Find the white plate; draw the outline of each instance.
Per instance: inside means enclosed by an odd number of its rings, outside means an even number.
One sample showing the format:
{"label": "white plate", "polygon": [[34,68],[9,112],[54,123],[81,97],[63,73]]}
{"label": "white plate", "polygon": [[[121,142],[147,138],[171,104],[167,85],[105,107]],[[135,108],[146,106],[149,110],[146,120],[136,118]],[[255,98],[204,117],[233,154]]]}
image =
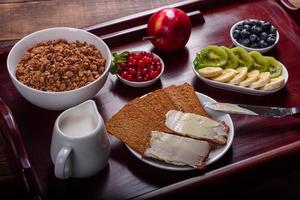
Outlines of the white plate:
{"label": "white plate", "polygon": [[194,65],[192,68],[197,77],[203,81],[207,84],[213,87],[231,91],[247,94],[259,96],[262,96],[274,93],[278,91],[283,88],[286,84],[288,80],[288,72],[284,65],[281,63],[280,63],[282,66],[282,76],[283,76],[285,80],[284,84],[280,87],[276,89],[272,90],[262,90],[254,89],[226,83],[224,83],[212,80],[204,77],[199,74],[194,67]]}
{"label": "white plate", "polygon": [[[228,135],[227,144],[223,146],[217,146],[212,149],[206,162],[206,165],[209,165],[215,162],[219,159],[227,152],[231,145],[234,137],[234,128],[232,120],[229,114],[224,114],[220,112],[213,111],[210,109],[205,109],[210,116],[214,119],[218,120],[223,121],[229,126],[230,130]],[[132,154],[142,161],[150,165],[161,169],[177,171],[187,171],[196,169],[188,166],[178,166],[170,164],[157,160],[149,158],[142,157],[139,153],[134,150],[127,145],[126,145]],[[216,102],[215,100],[203,94],[196,92],[196,94],[199,99],[202,103],[209,102]]]}

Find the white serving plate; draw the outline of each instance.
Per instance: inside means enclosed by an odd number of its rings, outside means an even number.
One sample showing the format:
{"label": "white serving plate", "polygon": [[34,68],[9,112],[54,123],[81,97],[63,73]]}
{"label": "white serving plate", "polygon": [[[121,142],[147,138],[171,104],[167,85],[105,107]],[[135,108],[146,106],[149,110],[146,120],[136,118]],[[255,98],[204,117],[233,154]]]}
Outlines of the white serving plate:
{"label": "white serving plate", "polygon": [[[214,119],[216,120],[223,121],[229,126],[230,130],[228,135],[227,144],[222,146],[221,145],[215,146],[212,149],[206,162],[206,166],[211,164],[217,161],[218,160],[227,152],[231,145],[233,141],[234,135],[234,128],[232,120],[228,113],[226,114],[219,112],[214,111],[210,109],[205,108],[206,112]],[[185,171],[194,170],[196,169],[188,166],[179,166],[171,164],[166,163],[161,161],[149,158],[144,157],[134,150],[127,145],[126,145],[130,152],[140,160],[152,166],[162,169],[166,170],[179,171]],[[202,103],[209,102],[216,102],[215,100],[203,94],[196,92],[196,94],[199,99]]]}
{"label": "white serving plate", "polygon": [[283,88],[286,84],[288,80],[288,72],[284,65],[283,64],[279,62],[282,66],[282,76],[283,76],[285,80],[284,84],[280,87],[276,89],[272,90],[264,90],[254,89],[246,87],[235,85],[227,83],[224,83],[212,80],[204,77],[199,74],[194,67],[194,65],[192,68],[197,77],[203,81],[207,84],[213,87],[226,90],[242,93],[247,94],[259,96],[262,96],[274,93],[278,91]]}

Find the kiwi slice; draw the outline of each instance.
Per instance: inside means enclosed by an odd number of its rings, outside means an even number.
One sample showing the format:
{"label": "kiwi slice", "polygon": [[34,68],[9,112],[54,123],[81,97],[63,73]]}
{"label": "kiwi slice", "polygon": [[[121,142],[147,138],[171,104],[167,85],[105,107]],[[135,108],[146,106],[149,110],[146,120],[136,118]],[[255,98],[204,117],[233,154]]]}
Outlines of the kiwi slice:
{"label": "kiwi slice", "polygon": [[260,55],[262,54],[256,51],[252,51],[250,52],[249,53],[249,54],[253,60],[252,68],[255,69],[259,70],[260,72],[264,72],[269,71],[269,64],[267,60],[266,60],[264,56]]}
{"label": "kiwi slice", "polygon": [[249,71],[250,71],[250,70],[252,66],[253,60],[246,50],[240,47],[234,47],[236,48],[232,48],[231,50],[238,59],[238,67],[247,67]]}
{"label": "kiwi slice", "polygon": [[209,45],[201,50],[197,55],[194,61],[195,69],[198,69],[206,67],[221,67],[226,64],[228,56],[224,50],[220,47],[213,45]]}
{"label": "kiwi slice", "polygon": [[282,73],[282,67],[280,63],[273,57],[267,56],[263,57],[266,59],[269,64],[269,71],[271,74],[271,78],[275,78],[281,75]]}
{"label": "kiwi slice", "polygon": [[226,64],[222,66],[222,67],[226,69],[227,68],[233,68],[233,69],[237,68],[239,59],[235,55],[230,49],[224,46],[221,46],[221,48],[225,51],[228,56],[228,58]]}

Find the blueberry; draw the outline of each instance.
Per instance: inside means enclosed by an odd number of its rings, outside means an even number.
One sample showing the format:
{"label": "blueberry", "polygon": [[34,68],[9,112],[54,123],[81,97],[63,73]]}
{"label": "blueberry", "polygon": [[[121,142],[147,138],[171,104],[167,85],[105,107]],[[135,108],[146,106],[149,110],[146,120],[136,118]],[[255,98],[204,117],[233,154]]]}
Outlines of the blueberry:
{"label": "blueberry", "polygon": [[243,23],[243,25],[246,25],[253,26],[254,24],[252,20],[245,20]]}
{"label": "blueberry", "polygon": [[241,42],[242,45],[248,47],[250,46],[250,40],[246,38],[247,39],[243,39]]}
{"label": "blueberry", "polygon": [[251,27],[250,32],[254,34],[256,26],[255,25]]}
{"label": "blueberry", "polygon": [[273,45],[275,43],[276,39],[273,37],[268,37],[267,40],[266,40],[269,45]]}
{"label": "blueberry", "polygon": [[256,26],[252,26],[251,29],[251,33],[258,35],[262,32],[262,28],[258,26],[254,25]]}
{"label": "blueberry", "polygon": [[270,29],[270,33],[272,34],[276,34],[277,30],[277,29],[272,26]]}
{"label": "blueberry", "polygon": [[242,24],[238,24],[235,29],[236,30],[240,30],[240,32],[243,28],[243,25]]}
{"label": "blueberry", "polygon": [[257,42],[258,40],[258,36],[254,34],[252,34],[251,36],[250,34],[249,40],[250,40],[252,44]]}
{"label": "blueberry", "polygon": [[261,25],[264,31],[266,31],[270,30],[271,26],[271,23],[267,22],[263,22],[265,23],[261,23],[263,24]]}
{"label": "blueberry", "polygon": [[256,32],[261,33],[263,30],[261,26],[257,26],[256,28]]}
{"label": "blueberry", "polygon": [[256,20],[255,23],[256,26],[260,27],[262,24],[263,23],[259,20]]}
{"label": "blueberry", "polygon": [[268,36],[269,35],[265,32],[262,32],[260,35],[260,39],[262,40],[266,40]]}
{"label": "blueberry", "polygon": [[260,40],[259,42],[259,46],[260,48],[264,48],[269,46],[268,43],[263,40]]}
{"label": "blueberry", "polygon": [[235,39],[239,39],[240,37],[240,31],[238,30],[234,30],[233,35],[233,36]]}
{"label": "blueberry", "polygon": [[249,35],[250,37],[251,33],[245,29],[243,29],[240,33],[240,35],[242,39],[249,38]]}
{"label": "blueberry", "polygon": [[247,24],[242,27],[248,31],[250,31],[251,27],[251,26]]}
{"label": "blueberry", "polygon": [[276,35],[271,33],[271,34],[268,35],[268,37],[272,37],[276,38]]}
{"label": "blueberry", "polygon": [[255,43],[254,43],[249,46],[252,48],[259,48],[259,44]]}

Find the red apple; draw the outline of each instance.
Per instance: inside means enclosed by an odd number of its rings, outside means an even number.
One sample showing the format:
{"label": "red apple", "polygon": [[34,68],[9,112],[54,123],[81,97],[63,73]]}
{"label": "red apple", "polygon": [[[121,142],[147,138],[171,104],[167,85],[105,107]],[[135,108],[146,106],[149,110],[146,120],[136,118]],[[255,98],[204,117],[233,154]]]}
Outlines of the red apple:
{"label": "red apple", "polygon": [[159,50],[168,52],[175,51],[184,47],[188,41],[191,33],[191,22],[189,18],[184,11],[176,8],[165,8],[153,14],[150,18],[148,22],[147,31],[149,37],[153,45]]}

